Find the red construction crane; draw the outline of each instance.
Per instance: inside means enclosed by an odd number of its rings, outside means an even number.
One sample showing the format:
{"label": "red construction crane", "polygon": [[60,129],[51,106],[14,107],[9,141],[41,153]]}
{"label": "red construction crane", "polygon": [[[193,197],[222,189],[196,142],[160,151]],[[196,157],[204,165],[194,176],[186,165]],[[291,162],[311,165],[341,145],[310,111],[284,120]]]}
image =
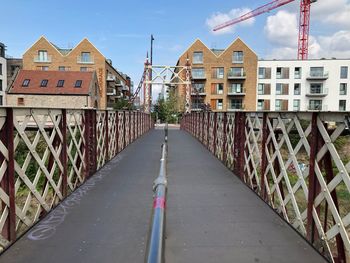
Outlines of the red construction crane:
{"label": "red construction crane", "polygon": [[[299,27],[298,50],[298,59],[303,60],[308,59],[308,45],[309,35],[310,13],[310,9],[311,3],[318,1],[316,0],[300,0],[300,12]],[[271,2],[260,7],[237,18],[217,26],[212,30],[217,31],[224,28],[238,23],[267,12],[294,1],[296,0],[275,0]]]}

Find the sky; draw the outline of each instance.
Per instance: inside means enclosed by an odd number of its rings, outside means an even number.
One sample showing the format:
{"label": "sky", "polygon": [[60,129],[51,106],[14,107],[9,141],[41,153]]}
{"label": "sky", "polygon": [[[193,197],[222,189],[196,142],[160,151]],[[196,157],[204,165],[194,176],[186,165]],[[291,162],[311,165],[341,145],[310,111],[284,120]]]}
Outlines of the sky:
{"label": "sky", "polygon": [[[160,0],[138,1],[102,0],[96,1],[84,0],[1,0],[1,9],[0,39],[7,47],[7,55],[14,57],[20,57],[42,34],[50,41],[62,48],[73,47],[86,37],[108,58],[112,59],[114,66],[119,70],[129,75],[137,86],[143,71],[143,65],[147,52],[150,48],[150,35],[154,34],[153,64],[162,65],[175,65],[179,56],[193,43],[195,39],[200,38],[209,48],[225,48],[235,39],[239,37],[255,51],[260,59],[280,59],[284,58],[295,59],[297,55],[298,23],[299,15],[299,0],[214,34],[212,28],[216,25],[241,15],[268,2],[264,0],[247,0],[243,1],[231,0],[186,0],[168,1]],[[350,58],[350,0],[319,0],[311,6],[311,19],[309,53],[309,58]],[[160,91],[155,88],[154,97]]]}

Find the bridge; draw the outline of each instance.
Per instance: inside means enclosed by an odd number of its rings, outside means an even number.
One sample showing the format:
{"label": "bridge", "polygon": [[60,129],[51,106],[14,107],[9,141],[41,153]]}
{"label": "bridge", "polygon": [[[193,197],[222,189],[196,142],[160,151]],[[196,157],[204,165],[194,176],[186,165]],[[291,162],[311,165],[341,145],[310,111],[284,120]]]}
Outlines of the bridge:
{"label": "bridge", "polygon": [[[167,162],[167,202],[159,209],[166,211],[164,247],[160,250],[167,262],[350,262],[350,198],[349,117],[347,113],[294,112],[227,112],[223,113],[202,112],[186,114],[182,119],[181,128],[169,126]],[[152,219],[153,183],[157,176],[164,138],[162,127],[154,128],[150,115],[140,112],[55,109],[0,108],[0,187],[1,208],[0,213],[1,246],[4,250],[0,257],[0,262],[143,262],[149,250],[149,236]]]}

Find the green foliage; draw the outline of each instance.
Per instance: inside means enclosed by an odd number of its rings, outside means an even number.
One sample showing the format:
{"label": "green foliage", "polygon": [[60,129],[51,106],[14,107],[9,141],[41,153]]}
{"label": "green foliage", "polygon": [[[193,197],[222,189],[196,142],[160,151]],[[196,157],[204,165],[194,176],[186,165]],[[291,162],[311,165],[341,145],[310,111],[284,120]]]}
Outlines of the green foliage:
{"label": "green foliage", "polygon": [[170,91],[166,100],[161,96],[159,96],[155,105],[154,106],[154,110],[153,117],[155,118],[157,117],[163,124],[164,122],[171,123],[177,123],[178,121],[178,113],[179,115],[177,108],[177,98],[174,91]]}

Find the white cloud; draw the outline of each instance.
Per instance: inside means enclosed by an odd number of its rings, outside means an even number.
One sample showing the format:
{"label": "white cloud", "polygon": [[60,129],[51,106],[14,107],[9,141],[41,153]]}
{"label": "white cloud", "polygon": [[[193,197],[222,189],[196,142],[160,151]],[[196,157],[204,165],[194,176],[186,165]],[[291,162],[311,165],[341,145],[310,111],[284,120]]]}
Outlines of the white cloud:
{"label": "white cloud", "polygon": [[350,14],[350,0],[334,0],[330,1],[322,0],[316,2],[312,4],[311,9],[311,21],[315,21],[315,20],[319,21],[324,24],[329,25],[338,26],[344,29],[345,28],[350,29],[350,24],[349,20]]}
{"label": "white cloud", "polygon": [[284,46],[289,48],[296,47],[297,45],[298,31],[297,27],[298,21],[296,13],[291,13],[287,11],[282,10],[277,12],[276,15],[269,16],[265,25],[264,30],[269,41],[273,44]]}
{"label": "white cloud", "polygon": [[[227,13],[223,13],[219,12],[213,13],[210,17],[206,19],[206,24],[207,26],[210,30],[212,34],[223,34],[232,33],[234,32],[237,25],[233,25],[222,29],[218,31],[213,31],[214,28],[219,25],[241,16],[251,11],[251,9],[247,8],[236,8],[238,9],[233,9]],[[255,20],[255,18],[250,18],[250,19],[243,21],[238,24],[241,26],[249,26],[254,24]]]}

